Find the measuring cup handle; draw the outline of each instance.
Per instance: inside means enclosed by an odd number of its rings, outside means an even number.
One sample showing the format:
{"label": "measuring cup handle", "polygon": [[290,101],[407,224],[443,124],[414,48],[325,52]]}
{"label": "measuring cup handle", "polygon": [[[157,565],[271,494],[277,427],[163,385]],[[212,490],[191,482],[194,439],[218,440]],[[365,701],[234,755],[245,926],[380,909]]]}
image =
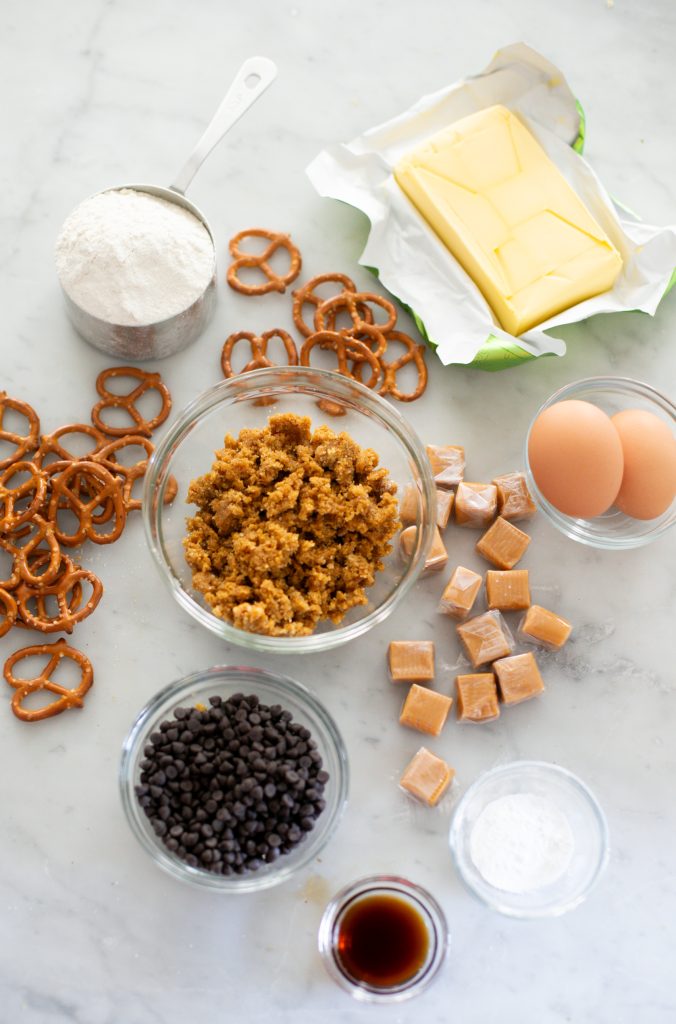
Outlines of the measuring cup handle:
{"label": "measuring cup handle", "polygon": [[264,57],[251,57],[243,63],[227,93],[207,128],[188,159],[175,178],[174,182],[170,187],[175,191],[184,194],[196,172],[214,147],[237,121],[262,94],[274,80],[277,74],[277,68],[273,61]]}

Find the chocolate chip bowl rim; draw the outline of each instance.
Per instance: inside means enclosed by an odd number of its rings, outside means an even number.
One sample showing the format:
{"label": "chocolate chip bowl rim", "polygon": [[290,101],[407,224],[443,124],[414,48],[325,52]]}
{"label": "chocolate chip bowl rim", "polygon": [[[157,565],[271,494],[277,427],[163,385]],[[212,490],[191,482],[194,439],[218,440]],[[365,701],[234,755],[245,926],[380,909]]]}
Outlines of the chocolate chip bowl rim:
{"label": "chocolate chip bowl rim", "polygon": [[[287,882],[311,864],[333,836],[346,806],[349,788],[349,773],[347,749],[335,720],[320,700],[303,685],[293,679],[250,666],[216,666],[190,674],[169,684],[152,697],[136,717],[123,744],[118,777],[121,799],[127,821],[133,834],[158,867],[176,879],[213,892],[233,895],[257,892]],[[330,775],[324,791],[326,806],[316,820],[315,827],[298,846],[275,861],[247,874],[223,876],[199,867],[191,867],[165,847],[154,831],[136,797],[135,788],[140,776],[139,765],[147,739],[163,720],[170,717],[176,707],[208,702],[210,696],[218,694],[225,698],[236,692],[257,695],[264,704],[279,704],[310,730],[323,760],[323,767]]]}
{"label": "chocolate chip bowl rim", "polygon": [[[326,651],[354,639],[386,619],[403,600],[421,573],[434,536],[436,513],[436,499],[433,479],[423,443],[407,420],[388,402],[359,383],[329,371],[306,367],[288,366],[258,369],[223,381],[203,392],[186,407],[167,432],[149,462],[143,493],[143,512],[146,540],[158,570],[177,603],[191,616],[211,632],[227,641],[256,651],[294,654]],[[419,494],[416,543],[395,584],[383,599],[361,612],[362,606],[348,613],[347,622],[335,625],[325,623],[314,633],[302,636],[268,636],[244,631],[214,615],[193,589],[182,581],[173,565],[165,525],[167,516],[174,515],[190,481],[178,474],[179,495],[174,506],[165,506],[164,497],[181,447],[215,411],[232,412],[232,417],[223,417],[223,432],[238,433],[236,414],[239,403],[260,404],[260,399],[283,398],[300,394],[311,400],[301,413],[312,416],[313,428],[324,421],[338,432],[350,426],[343,426],[341,417],[330,418],[310,412],[320,400],[342,404],[349,413],[374,424],[392,440],[408,468],[408,480],[399,480],[401,494],[405,485],[415,482]],[[206,472],[213,462],[213,451],[205,446],[203,460],[194,468],[193,477]],[[381,465],[390,470],[387,458],[373,441],[372,446],[381,458]],[[390,560],[398,560],[395,537]],[[266,406],[266,417],[276,411],[274,406]],[[193,507],[185,505],[186,514]]]}

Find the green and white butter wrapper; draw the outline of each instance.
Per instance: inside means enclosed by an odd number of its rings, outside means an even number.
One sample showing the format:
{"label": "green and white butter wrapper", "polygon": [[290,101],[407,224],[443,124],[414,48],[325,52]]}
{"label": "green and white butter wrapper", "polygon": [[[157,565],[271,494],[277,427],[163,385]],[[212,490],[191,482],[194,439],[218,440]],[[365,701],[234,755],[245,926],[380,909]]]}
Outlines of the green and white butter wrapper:
{"label": "green and white butter wrapper", "polygon": [[[500,49],[483,72],[424,97],[406,112],[350,141],[321,151],[306,171],[319,195],[337,199],[361,210],[370,220],[370,232],[359,262],[377,274],[383,285],[410,311],[423,337],[435,347],[442,364],[471,364],[486,371],[507,368],[542,355],[565,355],[565,344],[556,329],[601,313],[640,310],[652,315],[671,284],[676,262],[676,225],[662,228],[644,224],[613,201],[581,153],[585,134],[584,114],[560,70],[523,42]],[[427,138],[461,118],[495,104],[503,104],[520,117],[614,243],[623,258],[623,269],[611,290],[567,309],[517,338],[500,327],[481,292],[395,182],[392,170],[400,158]]]}

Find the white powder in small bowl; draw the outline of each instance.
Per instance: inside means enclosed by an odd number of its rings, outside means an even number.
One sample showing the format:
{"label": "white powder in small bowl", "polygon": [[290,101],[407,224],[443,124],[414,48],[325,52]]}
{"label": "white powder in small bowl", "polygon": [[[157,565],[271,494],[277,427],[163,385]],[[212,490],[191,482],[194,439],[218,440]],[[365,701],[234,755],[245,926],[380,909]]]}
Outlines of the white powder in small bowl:
{"label": "white powder in small bowl", "polygon": [[131,189],[121,189],[99,193],[81,203],[65,221],[56,245],[56,266],[61,285],[72,300],[88,313],[112,324],[124,326],[142,326],[160,322],[186,310],[201,296],[213,276],[215,259],[212,240],[203,223],[183,207],[148,193]]}
{"label": "white powder in small bowl", "polygon": [[538,795],[527,793],[517,793],[500,797],[487,804],[475,822],[470,837],[470,853],[472,861],[485,880],[495,888],[511,893],[522,894],[533,892],[555,882],[564,875],[572,860],[575,845],[571,828],[567,818],[552,802]]}

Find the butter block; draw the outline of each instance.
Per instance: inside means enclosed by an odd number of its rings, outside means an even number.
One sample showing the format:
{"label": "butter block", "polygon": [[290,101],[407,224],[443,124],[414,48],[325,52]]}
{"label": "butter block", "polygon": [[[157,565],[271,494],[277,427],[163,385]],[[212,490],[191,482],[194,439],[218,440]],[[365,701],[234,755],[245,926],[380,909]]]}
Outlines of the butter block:
{"label": "butter block", "polygon": [[461,119],[435,135],[402,158],[393,171],[398,184],[481,291],[504,329],[517,336],[565,309],[611,288],[623,265],[620,253],[518,116],[498,104]]}
{"label": "butter block", "polygon": [[410,761],[400,779],[400,786],[416,798],[430,806],[435,806],[448,788],[456,772],[445,761],[435,755],[425,747],[421,747]]}
{"label": "butter block", "polygon": [[388,655],[388,664],[391,681],[427,682],[434,679],[434,664],[435,646],[433,641],[394,641],[389,644]]}
{"label": "butter block", "polygon": [[414,683],[409,691],[401,711],[399,720],[400,724],[433,735],[439,735],[444,725],[452,704],[452,698]]}

